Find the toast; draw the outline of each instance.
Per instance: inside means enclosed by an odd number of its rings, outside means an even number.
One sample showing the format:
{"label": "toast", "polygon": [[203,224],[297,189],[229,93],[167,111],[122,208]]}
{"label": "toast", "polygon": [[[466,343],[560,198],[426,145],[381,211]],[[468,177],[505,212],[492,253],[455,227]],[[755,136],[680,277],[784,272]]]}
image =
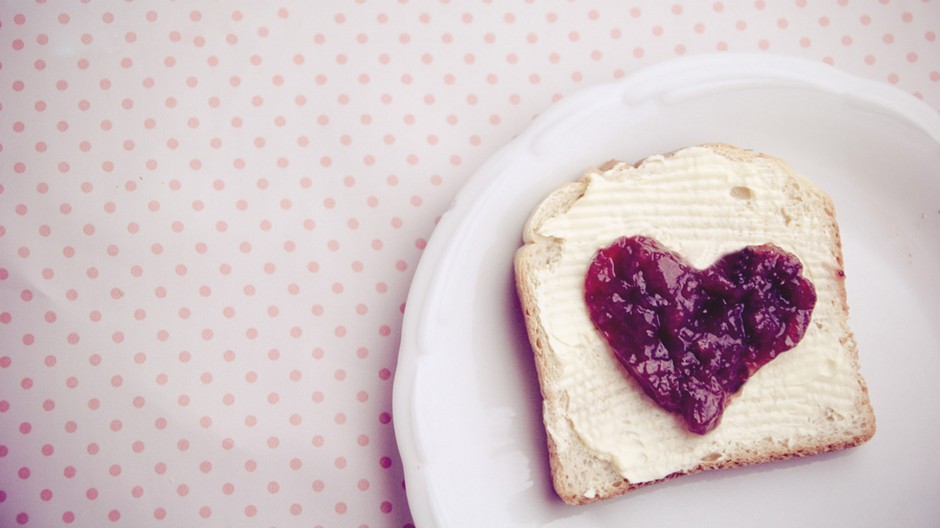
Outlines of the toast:
{"label": "toast", "polygon": [[[781,160],[728,145],[707,144],[649,157],[633,165],[615,160],[584,172],[579,180],[555,190],[534,209],[523,231],[524,244],[515,255],[516,284],[539,377],[552,478],[557,494],[568,504],[583,504],[610,498],[666,479],[710,469],[728,468],[848,448],[867,441],[875,433],[875,420],[864,379],[860,372],[856,343],[849,326],[841,243],[832,200]],[[756,371],[727,404],[719,424],[707,434],[692,434],[676,416],[658,407],[616,359],[588,315],[584,295],[585,272],[597,251],[622,236],[652,237],[685,257],[694,268],[705,268],[722,256],[750,245],[773,244],[799,258],[818,298],[803,340]]]}

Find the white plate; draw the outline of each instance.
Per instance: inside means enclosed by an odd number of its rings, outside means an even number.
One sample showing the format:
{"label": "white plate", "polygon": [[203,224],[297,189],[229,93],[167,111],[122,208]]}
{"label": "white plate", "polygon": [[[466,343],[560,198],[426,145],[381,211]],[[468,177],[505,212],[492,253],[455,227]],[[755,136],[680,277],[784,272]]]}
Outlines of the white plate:
{"label": "white plate", "polygon": [[[396,431],[405,470],[409,502],[418,527],[575,526],[913,526],[935,524],[940,515],[936,499],[940,491],[940,419],[934,390],[940,383],[940,115],[920,101],[891,87],[851,77],[827,66],[786,57],[723,54],[688,58],[657,65],[618,82],[581,91],[546,111],[529,129],[497,154],[469,181],[436,229],[416,273],[408,299],[394,393]],[[527,214],[551,189],[576,178],[583,169],[611,158],[632,160],[694,144],[718,140],[782,157],[828,192],[836,204],[843,237],[851,318],[880,429],[868,444],[845,452],[726,471],[707,472],[666,482],[609,501],[578,507],[564,505],[551,490],[537,378],[514,290],[511,264]]]}

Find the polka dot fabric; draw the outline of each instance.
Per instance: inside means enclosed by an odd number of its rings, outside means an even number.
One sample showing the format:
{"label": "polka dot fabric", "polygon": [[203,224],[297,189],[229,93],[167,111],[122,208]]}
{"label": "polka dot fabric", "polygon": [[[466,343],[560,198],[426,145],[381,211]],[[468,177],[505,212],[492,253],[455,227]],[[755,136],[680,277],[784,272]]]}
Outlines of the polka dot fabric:
{"label": "polka dot fabric", "polygon": [[438,218],[473,171],[554,101],[584,86],[607,82],[671,57],[715,51],[762,51],[798,55],[898,87],[940,109],[940,1],[644,2],[299,2],[5,2],[0,14],[0,526],[412,526],[395,438],[390,394],[409,280]]}

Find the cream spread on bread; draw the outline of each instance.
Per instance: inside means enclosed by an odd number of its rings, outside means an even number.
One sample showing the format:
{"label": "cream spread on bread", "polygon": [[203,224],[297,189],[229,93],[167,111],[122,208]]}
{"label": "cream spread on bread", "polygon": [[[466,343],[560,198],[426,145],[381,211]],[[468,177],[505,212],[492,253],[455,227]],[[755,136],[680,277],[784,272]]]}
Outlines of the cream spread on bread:
{"label": "cream spread on bread", "polygon": [[[652,156],[636,167],[620,162],[585,175],[583,193],[566,211],[532,224],[532,236],[561,242],[552,264],[539,272],[537,304],[558,379],[557,390],[562,393],[567,417],[579,440],[601,459],[608,460],[625,479],[635,484],[652,481],[707,465],[720,466],[723,459],[746,460],[755,446],[787,447],[818,435],[820,422],[838,422],[856,414],[859,390],[857,366],[845,358],[843,339],[851,339],[844,329],[844,290],[840,256],[832,248],[833,235],[819,236],[818,231],[832,228],[817,215],[803,213],[784,190],[795,184],[767,159],[758,157],[747,163],[735,161],[709,148],[693,147],[665,156]],[[619,237],[636,235],[652,237],[686,258],[692,265],[703,269],[722,256],[747,246],[772,243],[797,256],[803,264],[804,274],[815,286],[818,299],[809,330],[797,346],[760,369],[730,402],[719,425],[706,435],[691,434],[675,416],[662,410],[643,393],[610,352],[588,316],[584,299],[585,272],[596,251]],[[831,208],[831,204],[805,204],[804,208]],[[845,424],[846,431],[857,429],[857,424]]]}

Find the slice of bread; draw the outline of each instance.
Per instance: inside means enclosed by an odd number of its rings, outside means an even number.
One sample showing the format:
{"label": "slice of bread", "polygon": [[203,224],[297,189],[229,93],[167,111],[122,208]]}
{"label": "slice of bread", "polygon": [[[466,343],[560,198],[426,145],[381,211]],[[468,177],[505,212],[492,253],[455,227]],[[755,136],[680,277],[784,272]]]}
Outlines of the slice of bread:
{"label": "slice of bread", "polygon": [[[516,281],[540,382],[551,469],[556,492],[568,504],[582,504],[609,498],[665,479],[709,469],[728,468],[858,446],[875,434],[875,420],[864,379],[860,375],[856,343],[849,328],[840,236],[831,199],[781,160],[728,145],[710,144],[646,158],[634,165],[613,161],[554,191],[534,210],[523,232],[524,243],[515,256]],[[804,340],[757,371],[730,401],[717,428],[704,435],[691,434],[680,419],[656,406],[615,358],[587,315],[584,297],[584,276],[595,252],[623,235],[652,237],[702,269],[720,257],[749,245],[772,243],[798,257],[817,292],[817,302]]]}

